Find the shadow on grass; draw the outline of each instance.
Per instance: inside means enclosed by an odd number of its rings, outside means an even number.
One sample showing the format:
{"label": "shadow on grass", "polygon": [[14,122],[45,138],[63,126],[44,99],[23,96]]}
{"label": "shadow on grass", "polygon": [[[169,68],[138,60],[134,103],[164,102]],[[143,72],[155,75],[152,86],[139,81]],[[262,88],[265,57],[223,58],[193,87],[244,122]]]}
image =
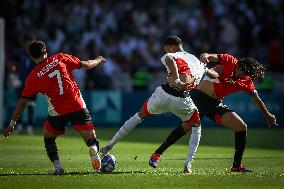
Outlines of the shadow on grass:
{"label": "shadow on grass", "polygon": [[147,172],[143,171],[135,170],[137,171],[123,171],[105,172],[98,173],[92,172],[76,172],[78,171],[64,173],[64,175],[54,175],[50,173],[2,173],[1,172],[0,177],[19,176],[64,176],[69,175],[73,176],[88,175],[97,175],[102,174],[100,175],[109,174],[113,175],[122,174],[134,174],[132,173],[139,174],[143,174]]}
{"label": "shadow on grass", "polygon": [[[212,160],[210,159],[215,160],[217,159],[222,160],[230,160],[233,158],[231,157],[214,157],[210,158],[204,157],[196,157],[195,160]],[[249,159],[253,160],[254,159],[260,160],[258,159],[266,160],[281,159],[283,159],[283,157],[279,157],[281,156],[277,157],[245,157],[246,160]],[[168,158],[165,160],[169,161],[167,160],[172,161],[181,160],[185,160],[185,158]]]}

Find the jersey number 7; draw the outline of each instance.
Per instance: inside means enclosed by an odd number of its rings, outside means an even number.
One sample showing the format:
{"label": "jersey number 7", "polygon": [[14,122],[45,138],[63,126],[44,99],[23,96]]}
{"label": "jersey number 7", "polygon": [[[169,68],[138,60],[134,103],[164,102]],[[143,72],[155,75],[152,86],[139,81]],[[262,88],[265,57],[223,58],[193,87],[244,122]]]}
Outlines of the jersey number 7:
{"label": "jersey number 7", "polygon": [[50,78],[51,78],[55,76],[57,77],[57,80],[59,88],[59,94],[62,95],[63,95],[63,88],[61,76],[59,70],[56,70],[52,72],[48,75],[49,77]]}

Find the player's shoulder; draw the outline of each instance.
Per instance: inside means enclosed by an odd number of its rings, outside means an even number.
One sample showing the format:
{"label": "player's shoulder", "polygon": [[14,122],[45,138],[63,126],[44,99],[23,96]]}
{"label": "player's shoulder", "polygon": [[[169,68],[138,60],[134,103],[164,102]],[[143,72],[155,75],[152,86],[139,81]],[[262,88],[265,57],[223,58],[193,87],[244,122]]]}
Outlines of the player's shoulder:
{"label": "player's shoulder", "polygon": [[53,55],[54,58],[69,58],[67,57],[72,56],[66,53],[60,52],[58,53]]}
{"label": "player's shoulder", "polygon": [[172,58],[173,57],[173,53],[168,53],[164,54],[161,58],[161,61],[164,63],[167,58]]}
{"label": "player's shoulder", "polygon": [[234,56],[230,54],[224,54],[220,53],[222,54],[218,54],[218,58],[220,62],[223,62],[236,63],[238,59]]}

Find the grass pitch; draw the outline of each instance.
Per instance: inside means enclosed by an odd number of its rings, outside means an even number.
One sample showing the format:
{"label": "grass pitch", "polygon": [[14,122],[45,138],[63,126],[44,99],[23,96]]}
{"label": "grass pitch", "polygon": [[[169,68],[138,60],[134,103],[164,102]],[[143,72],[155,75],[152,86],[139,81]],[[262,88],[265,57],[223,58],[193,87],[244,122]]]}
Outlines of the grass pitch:
{"label": "grass pitch", "polygon": [[[107,174],[102,173],[98,174],[92,171],[87,148],[80,137],[70,129],[65,135],[58,138],[57,143],[61,160],[66,170],[66,174],[62,176],[54,176],[49,174],[52,166],[47,157],[44,149],[43,138],[41,134],[33,136],[19,135],[13,135],[7,140],[0,136],[0,188],[69,188],[125,188],[193,188],[258,188],[284,188],[284,143],[283,139],[284,133],[284,129],[250,129],[248,135],[248,141],[243,163],[247,164],[249,168],[254,169],[254,173],[230,173],[229,170],[231,164],[234,151],[234,133],[228,129],[208,129],[204,128],[201,142],[193,167],[193,175],[187,175],[182,173],[182,166],[187,153],[188,136],[184,138],[170,148],[164,153],[158,168],[154,169],[148,166],[148,160],[150,156],[171,129],[136,129],[124,140],[118,143],[111,153],[117,158],[118,162],[117,167],[113,173]],[[97,133],[103,146],[108,141],[117,129],[106,129],[98,128]]]}

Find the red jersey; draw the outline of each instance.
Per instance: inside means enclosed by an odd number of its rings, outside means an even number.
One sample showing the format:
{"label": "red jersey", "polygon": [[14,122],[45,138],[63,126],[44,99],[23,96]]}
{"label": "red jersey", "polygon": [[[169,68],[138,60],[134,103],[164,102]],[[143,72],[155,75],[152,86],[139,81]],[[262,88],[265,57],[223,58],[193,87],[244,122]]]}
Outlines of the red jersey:
{"label": "red jersey", "polygon": [[227,54],[219,54],[218,56],[219,62],[223,67],[223,74],[218,78],[219,82],[214,82],[214,87],[215,93],[218,99],[221,99],[226,96],[232,93],[243,91],[250,94],[255,92],[255,88],[254,84],[252,80],[249,76],[245,76],[244,78],[238,79],[234,79],[233,76],[237,63],[237,58]]}
{"label": "red jersey", "polygon": [[77,111],[81,109],[86,107],[76,82],[72,75],[72,70],[81,68],[81,61],[77,57],[66,54],[60,53],[52,56],[35,66],[28,76],[26,80],[25,87],[22,93],[22,97],[27,98],[31,98],[37,94],[37,93],[41,93],[47,97],[48,105],[48,111],[49,115],[53,116],[57,116],[66,114]]}

